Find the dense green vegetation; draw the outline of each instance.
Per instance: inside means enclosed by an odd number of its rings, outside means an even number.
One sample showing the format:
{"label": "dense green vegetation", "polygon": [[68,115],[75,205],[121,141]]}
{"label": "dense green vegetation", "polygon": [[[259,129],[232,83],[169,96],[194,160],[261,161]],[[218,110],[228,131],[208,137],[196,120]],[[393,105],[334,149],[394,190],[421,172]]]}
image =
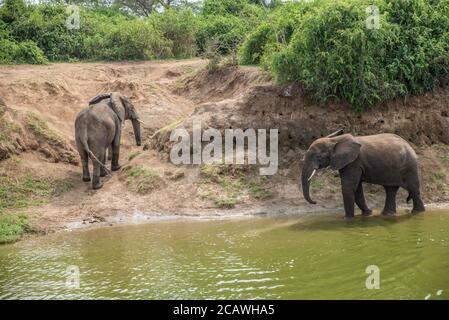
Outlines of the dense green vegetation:
{"label": "dense green vegetation", "polygon": [[[80,28],[71,30],[65,26],[69,13],[63,1],[54,0],[44,4],[25,5],[23,0],[0,0],[0,63],[44,63],[48,61],[115,60],[182,58],[197,56],[238,55],[241,64],[260,64],[269,71],[282,83],[298,82],[311,92],[312,96],[319,102],[347,101],[358,111],[383,100],[399,96],[419,94],[434,88],[449,71],[449,2],[440,0],[335,0],[295,1],[271,1],[269,6],[262,0],[147,1],[145,7],[136,2],[124,0],[70,1],[80,5]],[[379,27],[367,27],[367,19],[374,22],[373,11],[367,10],[370,5],[377,6]]]}
{"label": "dense green vegetation", "polygon": [[[261,63],[282,82],[299,82],[312,92],[313,96],[320,102],[347,100],[357,111],[386,99],[411,94],[420,94],[435,87],[449,72],[449,2],[434,0],[338,0],[317,0],[313,2],[290,3],[271,12],[268,19],[252,32],[241,47],[241,59],[243,63],[252,64]],[[365,9],[373,3],[379,10],[379,28],[367,28],[366,21],[370,15]]]}
{"label": "dense green vegetation", "polygon": [[74,25],[71,19],[73,13],[63,1],[52,1],[41,4],[25,5],[24,0],[4,0],[0,10],[0,63],[44,63],[48,61],[160,59],[191,57],[205,53],[210,48],[227,54],[242,42],[245,34],[260,22],[260,17],[265,12],[262,6],[246,0],[206,0],[202,11],[195,14],[188,4],[170,7],[161,12],[154,10],[147,16],[142,16],[143,12],[132,6],[104,5],[92,5],[102,1],[76,1],[79,5],[79,29],[67,28],[67,23]]}

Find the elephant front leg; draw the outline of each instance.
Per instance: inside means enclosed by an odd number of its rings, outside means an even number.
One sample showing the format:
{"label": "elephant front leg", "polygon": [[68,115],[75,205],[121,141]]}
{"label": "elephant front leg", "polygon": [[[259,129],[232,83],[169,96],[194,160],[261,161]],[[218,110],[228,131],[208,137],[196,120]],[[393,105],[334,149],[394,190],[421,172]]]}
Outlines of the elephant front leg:
{"label": "elephant front leg", "polygon": [[354,218],[355,202],[357,200],[362,200],[358,197],[356,197],[356,192],[359,191],[358,196],[362,195],[363,201],[364,203],[363,192],[361,195],[359,188],[360,183],[361,185],[361,170],[357,167],[356,167],[350,165],[339,171],[340,175],[342,188],[342,192],[344,204],[345,212],[345,219],[350,220]]}
{"label": "elephant front leg", "polygon": [[396,197],[399,187],[395,186],[384,186],[386,193],[386,199],[384,208],[381,214],[384,215],[394,215],[396,212]]}
{"label": "elephant front leg", "polygon": [[354,218],[355,202],[355,188],[353,183],[343,178],[342,179],[342,192],[344,205],[345,213],[345,219],[350,220]]}
{"label": "elephant front leg", "polygon": [[350,220],[354,218],[355,202],[355,197],[354,192],[351,188],[350,190],[343,190],[343,197],[345,213],[345,219]]}
{"label": "elephant front leg", "polygon": [[363,189],[362,182],[360,182],[358,187],[355,193],[355,201],[358,207],[361,209],[363,217],[364,216],[369,216],[372,214],[372,210],[368,208],[368,207],[365,200]]}

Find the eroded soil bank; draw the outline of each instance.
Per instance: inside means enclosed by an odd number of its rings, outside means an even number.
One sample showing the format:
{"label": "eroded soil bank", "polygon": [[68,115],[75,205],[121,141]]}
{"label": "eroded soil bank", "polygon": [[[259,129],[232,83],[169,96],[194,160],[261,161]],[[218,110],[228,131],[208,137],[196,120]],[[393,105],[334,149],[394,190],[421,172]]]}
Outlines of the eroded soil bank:
{"label": "eroded soil bank", "polygon": [[[313,206],[306,203],[298,187],[301,160],[306,149],[313,140],[341,128],[355,135],[393,132],[409,140],[419,155],[425,203],[448,203],[449,123],[449,87],[445,86],[423,96],[398,99],[381,104],[359,115],[353,113],[347,105],[316,106],[298,86],[282,87],[276,85],[259,69],[247,67],[227,67],[211,72],[203,59],[159,62],[53,64],[46,66],[0,66],[0,175],[2,187],[2,214],[22,213],[28,216],[33,229],[45,232],[78,226],[106,225],[155,217],[179,215],[183,216],[224,217],[244,214],[297,213],[309,211],[340,210],[342,204],[339,178],[331,171],[320,172],[312,184],[312,194],[319,205]],[[125,128],[121,157],[123,170],[107,180],[100,191],[91,191],[90,184],[81,182],[81,168],[74,144],[74,120],[77,113],[98,93],[118,91],[131,98],[146,125],[142,133],[146,143],[144,148],[135,147],[130,123]],[[201,120],[203,129],[211,127],[221,130],[229,128],[279,129],[279,169],[274,176],[262,177],[255,166],[175,166],[167,159],[171,145],[169,138],[172,129],[182,127],[191,130],[193,119]],[[377,186],[366,186],[365,193],[369,205],[374,208],[382,208],[384,196],[383,189]],[[405,207],[406,192],[402,190],[398,196],[398,205]]]}

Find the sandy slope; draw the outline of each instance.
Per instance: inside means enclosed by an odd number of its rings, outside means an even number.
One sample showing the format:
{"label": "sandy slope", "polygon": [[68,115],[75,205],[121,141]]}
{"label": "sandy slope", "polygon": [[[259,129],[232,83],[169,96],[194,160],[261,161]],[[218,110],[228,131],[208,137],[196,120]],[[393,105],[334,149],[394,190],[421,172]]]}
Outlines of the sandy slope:
{"label": "sandy slope", "polygon": [[[147,124],[143,131],[144,138],[150,135],[157,129],[191,113],[195,105],[191,101],[170,93],[170,86],[176,83],[180,77],[191,73],[204,66],[204,62],[200,60],[182,61],[114,63],[53,64],[46,66],[0,66],[0,96],[9,109],[34,112],[47,121],[50,128],[60,134],[74,147],[74,120],[78,112],[85,107],[90,98],[100,93],[118,91],[130,98],[136,106],[143,121]],[[104,202],[107,210],[127,210],[134,195],[128,195],[122,185],[111,180],[99,194],[90,190],[88,185],[77,181],[73,190],[43,208],[32,210],[40,227],[46,229],[72,219],[90,218],[98,211],[102,211]],[[28,152],[21,155],[20,164],[8,160],[0,163],[0,169],[8,172],[15,171],[20,173],[29,171],[58,177],[71,176],[72,172],[79,172],[81,168],[70,165],[49,163],[39,152]],[[132,125],[126,124],[122,150],[122,162],[126,162],[128,154],[139,149],[133,145]]]}

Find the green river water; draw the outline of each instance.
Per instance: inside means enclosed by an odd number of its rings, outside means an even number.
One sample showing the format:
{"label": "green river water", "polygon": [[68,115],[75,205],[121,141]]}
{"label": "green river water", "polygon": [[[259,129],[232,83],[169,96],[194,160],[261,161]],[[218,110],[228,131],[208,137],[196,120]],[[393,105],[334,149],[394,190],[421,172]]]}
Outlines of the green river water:
{"label": "green river water", "polygon": [[[414,216],[402,215],[389,219],[378,216],[366,218],[358,217],[352,222],[343,221],[341,214],[316,214],[299,217],[271,217],[230,220],[175,220],[128,226],[119,226],[59,233],[48,236],[31,238],[15,244],[0,246],[0,299],[26,298],[31,299],[449,299],[449,211],[429,211],[422,215]],[[370,264],[379,267],[380,289],[366,289],[366,280],[371,275],[365,272]],[[79,268],[79,288],[73,286],[68,273],[69,265]]]}

